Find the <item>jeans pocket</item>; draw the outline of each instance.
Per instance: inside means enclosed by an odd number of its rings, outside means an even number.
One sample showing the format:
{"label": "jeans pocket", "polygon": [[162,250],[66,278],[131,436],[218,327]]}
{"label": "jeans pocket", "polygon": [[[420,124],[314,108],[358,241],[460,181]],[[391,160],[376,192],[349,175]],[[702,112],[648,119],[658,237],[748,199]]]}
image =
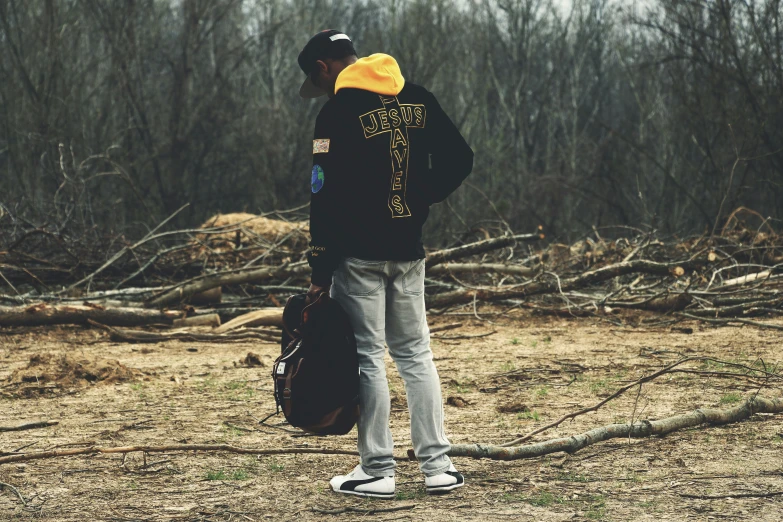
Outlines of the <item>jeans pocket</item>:
{"label": "jeans pocket", "polygon": [[402,278],[403,292],[408,295],[419,296],[424,292],[424,278],[425,273],[424,269],[425,265],[425,259],[414,261],[412,261],[408,269]]}
{"label": "jeans pocket", "polygon": [[383,272],[385,265],[385,261],[369,261],[352,258],[345,258],[345,269],[343,273],[346,291],[349,296],[371,296],[380,290],[383,285]]}

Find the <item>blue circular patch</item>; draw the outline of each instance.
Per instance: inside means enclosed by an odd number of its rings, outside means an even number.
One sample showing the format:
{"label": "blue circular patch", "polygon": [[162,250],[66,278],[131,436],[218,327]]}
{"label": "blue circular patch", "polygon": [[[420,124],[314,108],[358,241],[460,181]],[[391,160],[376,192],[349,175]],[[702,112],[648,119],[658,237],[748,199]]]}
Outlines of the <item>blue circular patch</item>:
{"label": "blue circular patch", "polygon": [[321,166],[316,164],[314,165],[312,170],[311,187],[312,193],[316,193],[320,191],[323,187],[325,179],[323,170]]}

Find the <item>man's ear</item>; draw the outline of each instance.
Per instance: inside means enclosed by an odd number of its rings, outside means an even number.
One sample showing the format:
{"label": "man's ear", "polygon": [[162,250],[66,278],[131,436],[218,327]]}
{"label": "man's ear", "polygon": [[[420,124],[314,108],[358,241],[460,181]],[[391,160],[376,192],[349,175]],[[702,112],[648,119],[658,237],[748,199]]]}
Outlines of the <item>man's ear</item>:
{"label": "man's ear", "polygon": [[319,71],[325,74],[328,73],[329,68],[328,64],[321,60],[316,60],[316,65]]}

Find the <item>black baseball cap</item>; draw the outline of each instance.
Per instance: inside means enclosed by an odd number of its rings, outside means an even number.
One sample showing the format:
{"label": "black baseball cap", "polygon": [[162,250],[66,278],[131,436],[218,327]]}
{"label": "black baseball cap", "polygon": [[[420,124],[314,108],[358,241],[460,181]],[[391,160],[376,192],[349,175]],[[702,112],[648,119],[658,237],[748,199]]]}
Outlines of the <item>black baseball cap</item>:
{"label": "black baseball cap", "polygon": [[348,36],[340,31],[330,29],[319,32],[310,39],[301,52],[298,57],[299,66],[307,76],[299,91],[300,96],[304,98],[316,98],[326,94],[323,90],[317,87],[311,80],[311,73],[315,70],[317,61],[327,59],[339,59],[356,54],[352,41]]}

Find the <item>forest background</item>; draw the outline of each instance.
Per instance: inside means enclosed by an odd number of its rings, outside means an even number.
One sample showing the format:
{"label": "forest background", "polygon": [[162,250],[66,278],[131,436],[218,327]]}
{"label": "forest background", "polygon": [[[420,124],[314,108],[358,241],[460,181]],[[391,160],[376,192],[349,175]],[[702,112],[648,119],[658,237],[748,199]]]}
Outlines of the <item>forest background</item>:
{"label": "forest background", "polygon": [[363,0],[0,0],[0,222],[54,227],[59,234],[122,234],[136,238],[188,202],[173,223],[192,227],[218,212],[262,212],[299,206],[309,202],[312,126],[323,100],[307,101],[297,97],[302,75],[295,58],[309,36],[324,28],[339,28],[351,36],[361,56],[383,51],[396,57],[407,80],[429,87],[464,134],[476,153],[474,173],[452,199],[435,208],[426,232],[430,246],[446,244],[467,229],[492,221],[522,232],[542,225],[549,236],[571,241],[595,226],[634,225],[672,234],[715,232],[731,211],[742,205],[770,217],[780,216],[783,203],[783,7],[780,0],[653,0],[640,4],[607,0],[577,0],[567,5],[547,0]]}

